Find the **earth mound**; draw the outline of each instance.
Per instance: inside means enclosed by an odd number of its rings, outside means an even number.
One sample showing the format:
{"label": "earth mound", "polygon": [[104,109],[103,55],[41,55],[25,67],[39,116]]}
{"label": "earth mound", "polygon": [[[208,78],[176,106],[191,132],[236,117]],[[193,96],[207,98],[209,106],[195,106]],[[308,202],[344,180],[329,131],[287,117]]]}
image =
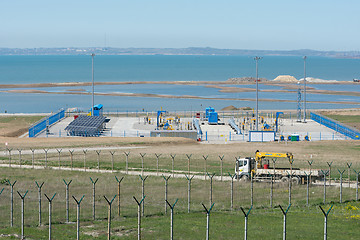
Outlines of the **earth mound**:
{"label": "earth mound", "polygon": [[283,82],[292,83],[296,83],[299,81],[296,78],[290,75],[280,75],[273,80],[274,81]]}

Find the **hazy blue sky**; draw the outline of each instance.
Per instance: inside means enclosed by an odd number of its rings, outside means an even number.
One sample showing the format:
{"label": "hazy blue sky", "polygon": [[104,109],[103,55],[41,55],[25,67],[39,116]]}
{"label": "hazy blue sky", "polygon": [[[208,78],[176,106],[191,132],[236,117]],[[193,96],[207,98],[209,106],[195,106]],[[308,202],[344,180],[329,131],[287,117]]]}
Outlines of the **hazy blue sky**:
{"label": "hazy blue sky", "polygon": [[202,47],[281,50],[294,49],[337,50],[360,50],[360,0],[355,0],[338,1],[334,0],[260,0],[255,1],[229,0],[118,0],[61,0],[56,1],[46,0],[0,0],[0,47],[84,47],[105,46],[105,38],[107,47]]}

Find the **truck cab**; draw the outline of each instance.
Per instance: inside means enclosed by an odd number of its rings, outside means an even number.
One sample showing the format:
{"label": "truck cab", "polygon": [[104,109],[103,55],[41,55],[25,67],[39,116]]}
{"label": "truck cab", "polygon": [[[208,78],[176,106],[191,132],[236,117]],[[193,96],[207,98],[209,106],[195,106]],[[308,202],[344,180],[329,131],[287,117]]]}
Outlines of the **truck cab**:
{"label": "truck cab", "polygon": [[236,159],[235,170],[236,178],[238,178],[246,180],[250,178],[251,171],[254,169],[255,163],[255,159],[250,157],[245,157],[247,158],[238,158]]}

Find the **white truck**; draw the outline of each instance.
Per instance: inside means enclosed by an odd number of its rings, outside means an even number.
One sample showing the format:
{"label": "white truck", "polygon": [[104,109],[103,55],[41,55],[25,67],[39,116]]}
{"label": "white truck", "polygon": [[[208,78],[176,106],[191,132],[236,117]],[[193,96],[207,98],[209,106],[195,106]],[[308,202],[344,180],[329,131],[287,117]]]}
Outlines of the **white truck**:
{"label": "white truck", "polygon": [[[274,180],[280,180],[286,182],[290,180],[294,183],[306,183],[309,175],[309,181],[314,181],[317,179],[323,178],[323,174],[321,170],[317,169],[306,169],[294,168],[292,167],[293,159],[293,155],[290,153],[280,153],[262,152],[256,151],[255,158],[248,157],[236,159],[235,170],[236,178],[239,178],[244,181],[249,180],[252,174],[253,179],[259,180],[264,179],[271,179],[272,176]],[[274,166],[270,166],[270,159],[266,159],[271,157],[272,158],[288,158],[290,168],[281,168]]]}

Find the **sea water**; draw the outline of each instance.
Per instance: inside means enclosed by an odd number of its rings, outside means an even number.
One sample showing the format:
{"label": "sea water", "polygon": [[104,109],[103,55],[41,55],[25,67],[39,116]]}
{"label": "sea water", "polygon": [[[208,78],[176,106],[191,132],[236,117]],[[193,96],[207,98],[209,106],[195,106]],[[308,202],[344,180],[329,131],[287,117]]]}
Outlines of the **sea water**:
{"label": "sea water", "polygon": [[[237,77],[256,77],[255,62],[252,56],[164,56],[160,55],[150,56],[103,56],[99,55],[94,58],[95,82],[180,81],[225,81],[230,78]],[[118,111],[154,111],[162,108],[168,110],[202,110],[209,105],[218,109],[231,105],[238,107],[255,107],[255,92],[223,93],[219,89],[202,86],[177,85],[169,84],[135,84],[133,85],[119,85],[95,86],[95,92],[102,93],[129,93],[171,95],[178,96],[186,95],[203,97],[207,99],[190,99],[143,97],[95,96],[95,102],[104,104],[105,110]],[[78,55],[80,56],[0,56],[0,84],[17,84],[75,82],[91,82],[92,76],[91,65],[92,61],[91,56]],[[40,94],[28,93],[8,93],[0,92],[0,112],[50,112],[62,108],[75,107],[86,109],[91,107],[91,96],[87,95]],[[354,78],[360,78],[360,59],[342,59],[318,57],[308,57],[306,61],[307,76],[327,80],[350,81]],[[304,60],[300,57],[267,56],[259,61],[259,78],[275,79],[278,75],[291,75],[299,79],[304,76]],[[306,108],[346,108],[359,106],[348,102],[360,102],[360,98],[355,96],[312,94],[307,94],[307,101],[322,101],[322,103],[308,103]],[[275,99],[297,101],[297,91],[282,93],[259,92],[259,99]],[[360,91],[360,87],[356,85],[333,85],[313,84],[308,86],[321,90]],[[296,102],[259,102],[259,109],[296,109]],[[65,91],[76,88],[91,93],[91,86],[80,87],[38,88],[42,90],[53,92]],[[260,84],[258,89],[281,89],[281,87]],[[326,101],[341,101],[345,104],[331,104]],[[239,87],[255,88],[255,85],[240,85]]]}

